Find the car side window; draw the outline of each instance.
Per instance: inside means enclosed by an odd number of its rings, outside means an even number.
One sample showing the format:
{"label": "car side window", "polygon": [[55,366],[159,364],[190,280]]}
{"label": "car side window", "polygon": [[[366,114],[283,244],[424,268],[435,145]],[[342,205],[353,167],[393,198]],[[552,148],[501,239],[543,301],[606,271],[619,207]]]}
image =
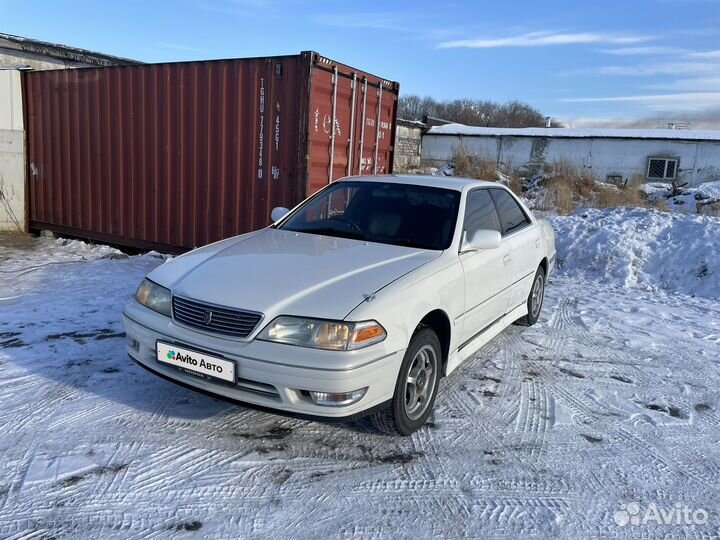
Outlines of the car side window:
{"label": "car side window", "polygon": [[498,212],[502,229],[502,234],[505,235],[510,233],[530,224],[530,220],[515,199],[507,191],[500,189],[491,189],[490,191]]}
{"label": "car side window", "polygon": [[495,230],[501,233],[501,225],[492,199],[487,189],[476,189],[468,193],[465,211],[464,224],[465,238],[468,239],[478,230],[484,229]]}

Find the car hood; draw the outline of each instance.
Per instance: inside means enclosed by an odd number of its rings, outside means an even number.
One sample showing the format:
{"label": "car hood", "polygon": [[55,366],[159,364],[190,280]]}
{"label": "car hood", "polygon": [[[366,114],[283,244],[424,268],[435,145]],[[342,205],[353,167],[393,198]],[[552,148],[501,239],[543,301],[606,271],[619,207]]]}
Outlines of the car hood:
{"label": "car hood", "polygon": [[261,312],[269,319],[282,314],[334,319],[342,319],[364,300],[364,296],[374,293],[389,283],[439,256],[441,252],[267,228],[260,231],[214,244],[189,253],[161,266],[149,275],[151,279],[171,289],[173,294],[214,304]]}

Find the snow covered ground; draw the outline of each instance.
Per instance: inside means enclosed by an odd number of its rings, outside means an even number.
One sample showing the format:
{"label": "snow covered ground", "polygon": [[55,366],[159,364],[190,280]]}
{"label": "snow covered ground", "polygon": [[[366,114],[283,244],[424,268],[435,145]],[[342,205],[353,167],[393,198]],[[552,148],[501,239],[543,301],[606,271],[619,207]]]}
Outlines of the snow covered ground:
{"label": "snow covered ground", "polygon": [[559,261],[567,275],[586,277],[628,288],[638,287],[647,290],[661,290],[720,299],[720,219],[704,216],[675,214],[638,208],[617,208],[613,209],[583,209],[570,216],[557,216],[548,218],[555,230]]}
{"label": "snow covered ground", "polygon": [[667,183],[663,183],[651,182],[643,185],[642,189],[647,193],[649,200],[654,201],[661,201],[665,203],[670,210],[685,213],[697,213],[697,203],[712,201],[720,201],[720,181],[702,183],[695,187],[687,187],[681,188],[682,193],[678,195],[672,196],[672,191],[671,186]]}
{"label": "snow covered ground", "polygon": [[[542,322],[531,328],[511,327],[444,382],[431,423],[408,439],[379,435],[365,422],[334,425],[291,419],[227,404],[160,380],[133,364],[125,354],[119,312],[144,274],[163,261],[154,255],[127,257],[110,248],[46,239],[23,241],[0,239],[0,538],[424,538],[432,536],[490,538],[695,538],[720,536],[720,318],[718,264],[720,220],[635,210],[605,210],[554,218],[562,267],[550,282]],[[695,510],[695,524],[676,524],[674,511]],[[704,244],[708,269],[699,273]],[[674,524],[658,523],[662,511]]]}

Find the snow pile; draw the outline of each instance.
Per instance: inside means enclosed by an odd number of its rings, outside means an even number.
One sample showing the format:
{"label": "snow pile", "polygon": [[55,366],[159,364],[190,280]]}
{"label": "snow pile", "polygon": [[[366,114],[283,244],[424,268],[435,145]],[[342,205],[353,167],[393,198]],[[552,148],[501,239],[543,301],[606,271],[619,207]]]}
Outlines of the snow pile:
{"label": "snow pile", "polygon": [[432,176],[455,176],[455,165],[451,162],[447,162],[443,167],[439,169],[435,168],[434,172],[432,172]]}
{"label": "snow pile", "polygon": [[600,280],[614,286],[668,291],[711,298],[720,298],[720,218],[665,213],[660,211],[636,208],[615,208],[611,209],[585,209],[568,216],[556,216],[548,218],[556,231],[556,244],[560,271],[569,275]]}
{"label": "snow pile", "polygon": [[22,295],[42,287],[47,276],[46,272],[56,272],[62,275],[72,275],[82,263],[110,259],[128,259],[128,256],[119,250],[106,245],[87,243],[79,240],[55,239],[44,237],[39,238],[23,235],[5,237],[0,248],[0,305],[13,305],[21,300]]}
{"label": "snow pile", "polygon": [[29,267],[49,262],[55,264],[62,263],[81,262],[106,258],[127,258],[120,250],[101,244],[92,244],[80,240],[60,239],[55,239],[44,237],[37,238],[19,235],[14,242],[8,241],[6,246],[0,245],[0,261],[4,262],[3,269],[20,270],[13,265],[18,261],[17,252],[23,253],[23,267]]}
{"label": "snow pile", "polygon": [[653,182],[645,184],[641,188],[647,195],[649,200],[653,202],[657,201],[661,201],[665,202],[670,210],[685,213],[695,213],[698,211],[697,204],[706,202],[717,201],[720,205],[720,181],[701,183],[700,185],[693,187],[680,187],[674,195],[672,185],[665,183]]}

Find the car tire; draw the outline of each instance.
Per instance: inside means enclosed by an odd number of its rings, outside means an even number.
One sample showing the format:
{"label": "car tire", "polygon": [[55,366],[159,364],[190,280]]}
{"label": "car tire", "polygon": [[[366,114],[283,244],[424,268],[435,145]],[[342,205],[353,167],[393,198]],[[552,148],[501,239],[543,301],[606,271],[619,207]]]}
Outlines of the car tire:
{"label": "car tire", "polygon": [[403,359],[390,406],[373,414],[372,421],[375,428],[383,433],[407,436],[419,429],[431,414],[437,394],[441,374],[442,358],[441,345],[434,330],[422,326],[412,337]]}
{"label": "car tire", "polygon": [[532,326],[537,322],[540,316],[544,300],[545,284],[546,275],[542,266],[540,266],[537,271],[533,280],[530,292],[527,301],[527,315],[518,320],[517,323],[524,326]]}

